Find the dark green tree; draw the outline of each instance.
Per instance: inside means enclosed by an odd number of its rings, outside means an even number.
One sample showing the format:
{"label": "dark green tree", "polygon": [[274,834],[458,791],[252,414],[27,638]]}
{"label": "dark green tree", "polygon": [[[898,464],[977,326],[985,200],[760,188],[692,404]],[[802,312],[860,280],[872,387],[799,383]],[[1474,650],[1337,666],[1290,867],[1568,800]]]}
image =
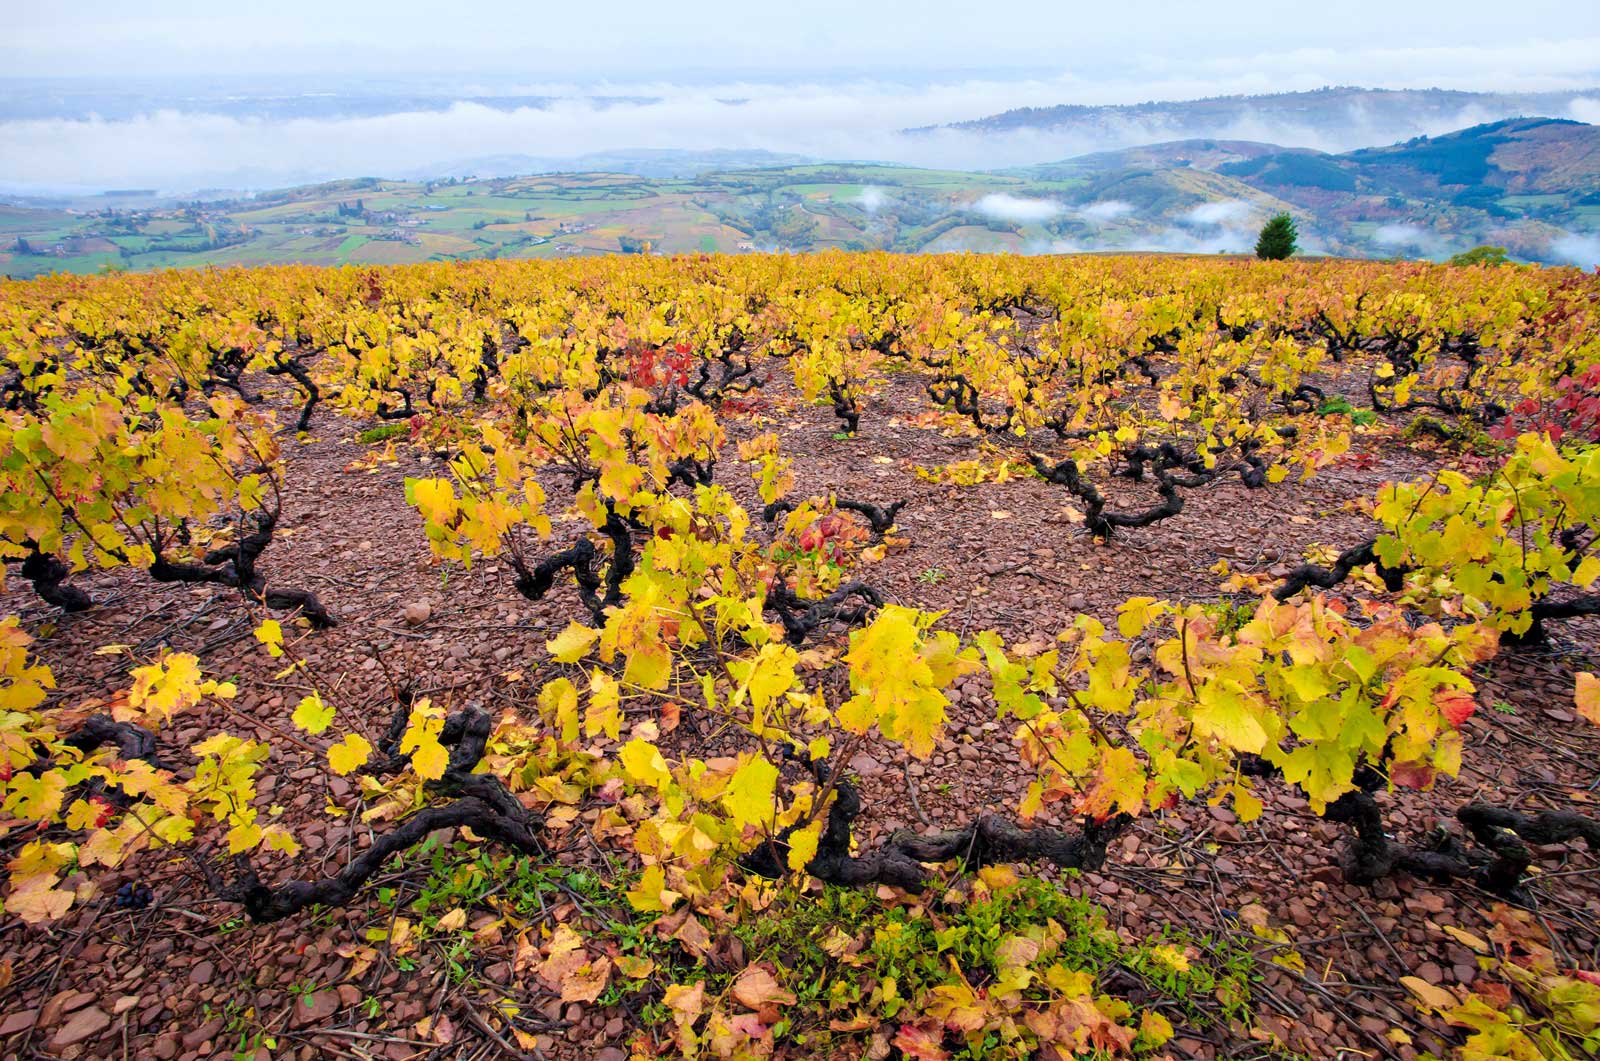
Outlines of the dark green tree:
{"label": "dark green tree", "polygon": [[1453,256],[1449,261],[1449,265],[1470,267],[1476,265],[1497,266],[1511,262],[1504,246],[1480,245],[1470,250]]}
{"label": "dark green tree", "polygon": [[1272,260],[1280,260],[1287,259],[1297,251],[1297,229],[1293,220],[1288,213],[1280,213],[1268,220],[1261,230],[1255,249],[1256,256],[1261,259]]}

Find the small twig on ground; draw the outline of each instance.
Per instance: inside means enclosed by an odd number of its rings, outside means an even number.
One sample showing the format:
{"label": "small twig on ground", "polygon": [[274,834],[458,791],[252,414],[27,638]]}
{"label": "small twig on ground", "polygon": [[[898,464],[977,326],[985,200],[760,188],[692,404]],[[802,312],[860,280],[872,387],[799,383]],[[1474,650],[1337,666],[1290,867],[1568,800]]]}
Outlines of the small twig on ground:
{"label": "small twig on ground", "polygon": [[927,827],[933,828],[934,824],[925,813],[920,803],[917,786],[910,770],[910,763],[908,758],[902,762],[903,775],[912,807],[919,820]]}

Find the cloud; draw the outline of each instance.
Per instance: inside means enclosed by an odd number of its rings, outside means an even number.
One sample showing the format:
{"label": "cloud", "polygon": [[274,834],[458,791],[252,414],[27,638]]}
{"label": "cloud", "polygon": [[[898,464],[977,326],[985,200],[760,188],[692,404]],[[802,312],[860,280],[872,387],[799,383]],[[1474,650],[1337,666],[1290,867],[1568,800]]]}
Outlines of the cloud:
{"label": "cloud", "polygon": [[1029,253],[1060,254],[1077,254],[1099,248],[1087,247],[1074,241],[1055,239],[1041,246],[1030,244],[1028,248]]}
{"label": "cloud", "polygon": [[1249,203],[1238,199],[1204,203],[1196,206],[1185,212],[1181,219],[1184,224],[1204,227],[1209,226],[1218,226],[1231,227],[1248,220],[1256,209]]}
{"label": "cloud", "polygon": [[[404,93],[387,97],[356,82],[286,82],[258,90],[263,117],[222,114],[224,95],[186,94],[183,86],[83,90],[77,95],[37,87],[0,102],[0,140],[0,187],[23,191],[144,187],[179,193],[206,187],[256,189],[355,176],[401,177],[492,156],[525,155],[549,160],[636,149],[760,149],[834,160],[870,160],[971,171],[1028,165],[1169,139],[1172,130],[1124,115],[1091,127],[978,131],[943,128],[912,134],[897,131],[985,117],[1014,108],[1198,98],[1219,93],[1285,91],[1353,81],[1571,90],[1580,70],[1594,70],[1600,37],[1571,42],[1509,45],[1504,49],[1411,49],[1366,53],[1376,71],[1408,71],[1404,76],[1367,76],[1350,53],[1318,51],[1214,58],[1194,57],[1181,66],[1151,64],[1149,55],[1130,54],[1122,67],[1101,75],[1085,62],[1072,70],[1030,77],[863,78],[772,80],[728,78],[533,83],[525,79],[430,80],[426,107]],[[1449,130],[1502,114],[1467,108],[1437,117],[1384,119],[1353,111],[1329,128],[1245,113],[1193,134],[1339,151]],[[1590,93],[1551,108],[1584,120],[1600,120],[1600,98]],[[460,99],[469,96],[546,96],[553,101],[538,107],[492,106]],[[115,98],[117,119],[87,113],[105,91]],[[339,98],[358,101],[361,113],[338,115]],[[387,98],[397,110],[372,113]]]}
{"label": "cloud", "polygon": [[979,213],[994,219],[1015,222],[1042,222],[1058,216],[1064,209],[1060,203],[1053,200],[1018,197],[1002,193],[996,193],[985,196],[976,202],[974,209]]}
{"label": "cloud", "polygon": [[1211,233],[1199,234],[1181,229],[1169,229],[1161,231],[1136,235],[1123,249],[1160,251],[1172,253],[1203,254],[1232,253],[1245,253],[1253,247],[1254,239],[1250,234],[1230,229],[1219,229]]}
{"label": "cloud", "polygon": [[1428,233],[1416,225],[1395,223],[1379,226],[1373,233],[1372,238],[1374,242],[1384,246],[1400,246],[1415,245],[1427,237]]}
{"label": "cloud", "polygon": [[836,84],[605,85],[606,90],[629,100],[602,105],[585,95],[568,95],[542,107],[501,108],[472,102],[379,114],[318,117],[240,117],[171,106],[112,121],[95,115],[0,120],[0,184],[19,190],[146,187],[181,193],[203,187],[265,188],[355,176],[398,177],[491,156],[524,155],[555,159],[633,149],[761,149],[835,160],[865,160],[962,169],[986,169],[1048,161],[1144,139],[1145,131],[1064,134],[1029,129],[998,136],[947,129],[909,135],[895,130],[979,117],[1020,105],[1045,105],[1070,97],[1071,87],[1059,82],[965,82],[926,86],[852,81]]}
{"label": "cloud", "polygon": [[887,194],[883,189],[873,186],[867,186],[862,189],[859,195],[853,200],[869,214],[875,213],[886,204],[892,201],[892,197]]}
{"label": "cloud", "polygon": [[1566,233],[1551,242],[1551,253],[1557,259],[1587,270],[1600,268],[1600,234]]}
{"label": "cloud", "polygon": [[1371,240],[1375,245],[1397,251],[1410,250],[1427,257],[1439,257],[1449,252],[1450,242],[1432,230],[1411,223],[1391,223],[1379,226],[1372,232]]}
{"label": "cloud", "polygon": [[1570,105],[1570,116],[1576,120],[1591,124],[1600,124],[1600,97],[1588,96],[1574,98]]}
{"label": "cloud", "polygon": [[1078,208],[1076,212],[1080,215],[1091,220],[1103,222],[1112,221],[1134,213],[1135,208],[1131,204],[1117,200],[1103,200]]}

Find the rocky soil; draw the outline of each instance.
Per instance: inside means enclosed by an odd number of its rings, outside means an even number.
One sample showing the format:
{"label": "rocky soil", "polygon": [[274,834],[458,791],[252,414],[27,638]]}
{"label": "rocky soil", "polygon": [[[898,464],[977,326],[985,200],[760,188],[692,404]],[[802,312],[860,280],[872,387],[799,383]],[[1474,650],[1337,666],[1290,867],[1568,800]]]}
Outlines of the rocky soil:
{"label": "rocky soil", "polygon": [[[516,999],[545,1056],[621,1061],[636,1017],[625,1009],[560,1004],[537,978],[515,972],[509,944],[487,941],[467,958],[471,976],[453,975],[441,947],[363,949],[368,929],[395,916],[371,889],[351,907],[260,928],[239,921],[234,907],[207,898],[182,860],[145,855],[113,876],[151,886],[156,902],[137,912],[92,899],[47,932],[0,920],[0,1053],[7,1057],[193,1059],[236,1056],[244,1029],[267,1029],[277,1045],[254,1050],[258,1058],[481,1058],[519,1055],[483,1016],[498,999]],[[732,440],[775,427],[796,463],[797,495],[830,491],[882,504],[906,498],[897,533],[909,543],[862,573],[890,599],[948,612],[944,625],[968,633],[991,627],[1015,642],[1051,636],[1081,611],[1109,620],[1127,595],[1215,599],[1221,560],[1235,570],[1282,573],[1313,542],[1345,547],[1369,534],[1368,521],[1345,506],[1384,482],[1461,458],[1359,433],[1350,457],[1311,480],[1252,491],[1232,480],[1192,492],[1182,515],[1099,545],[1088,539],[1064,489],[1031,477],[970,487],[932,485],[912,470],[972,457],[976,443],[917,420],[926,403],[912,380],[899,379],[867,401],[858,437],[839,440],[829,408],[802,405],[774,384],[757,410],[768,422],[734,419],[719,479],[759,510],[746,468],[734,462]],[[1192,804],[1142,821],[1115,844],[1103,870],[1062,878],[1061,887],[1093,897],[1130,938],[1174,924],[1213,938],[1248,938],[1265,959],[1276,953],[1249,926],[1283,929],[1305,967],[1264,964],[1259,1019],[1295,1050],[1316,1057],[1413,1058],[1420,1049],[1444,1049],[1440,1027],[1421,1019],[1397,979],[1411,974],[1438,985],[1473,982],[1475,955],[1443,930],[1451,925],[1482,933],[1489,895],[1396,878],[1369,890],[1343,884],[1335,862],[1342,835],[1284,786],[1267,785],[1265,815],[1246,826],[1224,808]],[[354,441],[361,424],[322,411],[307,442],[285,435],[289,497],[280,532],[261,564],[273,578],[315,591],[341,622],[303,644],[331,702],[380,728],[393,698],[387,674],[412,674],[436,701],[528,713],[548,640],[582,612],[569,586],[536,605],[518,596],[503,562],[445,571],[431,562],[418,518],[402,499],[404,477],[442,473],[441,464],[396,445],[393,461],[361,466],[385,448]],[[77,577],[99,602],[91,612],[61,617],[13,579],[0,599],[0,613],[21,613],[67,702],[108,695],[132,662],[92,650],[115,642],[146,656],[162,645],[199,654],[210,674],[240,676],[239,717],[182,716],[161,740],[175,750],[224,725],[274,741],[274,761],[261,789],[305,845],[296,870],[305,875],[337,869],[368,827],[323,813],[328,799],[349,800],[351,782],[329,775],[309,753],[280,738],[298,693],[275,679],[235,593],[213,587],[163,586],[127,571]],[[1559,807],[1597,813],[1600,735],[1571,710],[1572,670],[1596,666],[1600,626],[1562,623],[1553,645],[1497,659],[1483,677],[1462,773],[1433,792],[1381,796],[1393,832],[1419,839],[1470,797],[1527,810]],[[904,827],[955,826],[988,809],[1014,805],[1027,779],[979,681],[960,684],[948,735],[930,762],[908,762],[890,746],[869,746],[851,758],[867,806],[861,840]],[[1600,951],[1600,864],[1594,852],[1552,848],[1533,887],[1539,918],[1567,956],[1592,968]],[[1263,1047],[1179,1032],[1175,1057],[1254,1057]],[[420,859],[381,881],[402,902],[414,898],[428,871]],[[1117,482],[1107,492],[1139,500],[1142,487]],[[1386,1034],[1406,1028],[1416,1045],[1396,1045]]]}

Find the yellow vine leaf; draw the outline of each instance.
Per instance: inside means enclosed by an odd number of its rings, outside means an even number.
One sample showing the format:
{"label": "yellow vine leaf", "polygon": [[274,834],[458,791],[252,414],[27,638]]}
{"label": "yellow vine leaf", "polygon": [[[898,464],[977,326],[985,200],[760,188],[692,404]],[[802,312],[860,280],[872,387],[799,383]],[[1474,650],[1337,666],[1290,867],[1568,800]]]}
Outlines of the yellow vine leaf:
{"label": "yellow vine leaf", "polygon": [[559,732],[561,742],[569,744],[577,740],[579,733],[578,696],[576,689],[570,680],[562,677],[549,682],[541,689],[537,699],[537,703],[541,716]]}
{"label": "yellow vine leaf", "polygon": [[638,912],[669,912],[683,896],[667,887],[663,868],[657,863],[645,868],[636,887],[625,892],[630,904]]}
{"label": "yellow vine leaf", "polygon": [[789,645],[767,644],[762,647],[754,660],[737,660],[730,663],[730,669],[748,693],[752,705],[759,710],[764,710],[776,699],[789,692],[795,682],[795,666],[799,659],[797,651]]}
{"label": "yellow vine leaf", "polygon": [[952,647],[953,634],[924,643],[921,630],[939,616],[898,605],[886,605],[869,626],[852,634],[850,651],[846,654],[854,696],[838,708],[837,721],[848,731],[864,735],[875,723],[885,737],[903,743],[917,759],[930,756],[946,717],[948,701],[942,690],[959,670]]}
{"label": "yellow vine leaf", "polygon": [[620,705],[620,687],[618,681],[596,668],[590,675],[589,704],[584,715],[584,735],[591,739],[602,733],[612,740],[619,739],[623,717]]}
{"label": "yellow vine leaf", "polygon": [[1133,638],[1139,636],[1151,622],[1168,610],[1168,606],[1152,597],[1133,597],[1124,602],[1119,610],[1118,621],[1118,629],[1124,638]]}
{"label": "yellow vine leaf", "polygon": [[1139,1034],[1140,1039],[1153,1049],[1161,1047],[1174,1036],[1174,1030],[1169,1020],[1154,1010],[1146,1010],[1142,1013]]}
{"label": "yellow vine leaf", "polygon": [[66,775],[60,770],[49,770],[38,776],[32,776],[26,773],[17,773],[8,783],[8,793],[3,805],[5,812],[27,820],[43,822],[54,819],[60,812],[66,791],[69,785]]}
{"label": "yellow vine leaf", "polygon": [[757,753],[735,771],[722,798],[722,803],[739,826],[763,826],[770,820],[774,812],[773,802],[779,770]]}
{"label": "yellow vine leaf", "polygon": [[168,722],[174,714],[198,703],[203,691],[200,671],[197,657],[186,653],[172,653],[150,665],[136,668],[131,672],[135,682],[129,692],[128,701],[130,707]]}
{"label": "yellow vine leaf", "polygon": [[449,754],[437,738],[443,727],[443,719],[419,709],[412,712],[400,748],[402,753],[410,752],[413,769],[423,780],[436,780],[442,777],[448,765]]}
{"label": "yellow vine leaf", "polygon": [[1193,714],[1196,732],[1199,736],[1216,738],[1235,750],[1252,754],[1260,753],[1267,743],[1267,735],[1260,721],[1240,691],[1218,682],[1202,685]]}
{"label": "yellow vine leaf", "polygon": [[546,642],[546,648],[557,662],[566,664],[575,663],[586,655],[599,637],[601,632],[576,622],[570,622],[563,632],[555,638]]}
{"label": "yellow vine leaf", "polygon": [[300,700],[291,717],[293,724],[302,731],[312,735],[319,735],[328,728],[334,717],[335,709],[322,700],[319,693],[315,690]]}
{"label": "yellow vine leaf", "polygon": [[59,871],[66,866],[74,846],[66,843],[51,843],[36,840],[25,844],[10,865],[12,890],[5,900],[5,911],[29,923],[37,923],[59,919],[70,907],[74,898],[73,892],[55,887],[59,882]]}
{"label": "yellow vine leaf", "polygon": [[262,643],[272,657],[278,657],[284,655],[283,642],[283,634],[280,622],[270,618],[263,621],[253,632],[256,639]]}
{"label": "yellow vine leaf", "polygon": [[803,872],[815,857],[821,835],[826,823],[825,819],[820,818],[806,827],[791,834],[789,838],[788,866],[792,871]]}
{"label": "yellow vine leaf", "polygon": [[73,831],[81,831],[93,828],[100,813],[100,808],[94,804],[82,799],[75,799],[69,807],[64,818],[67,828]]}
{"label": "yellow vine leaf", "polygon": [[1600,678],[1590,672],[1578,672],[1576,676],[1575,702],[1578,713],[1595,725],[1600,726]]}
{"label": "yellow vine leaf", "polygon": [[264,828],[262,841],[267,850],[279,852],[291,857],[299,853],[301,846],[291,833],[281,826],[271,825]]}
{"label": "yellow vine leaf", "polygon": [[627,777],[639,784],[661,789],[672,779],[664,759],[655,745],[640,738],[634,738],[625,745],[620,754],[620,761]]}
{"label": "yellow vine leaf", "polygon": [[345,776],[365,765],[370,757],[372,746],[365,738],[357,734],[348,734],[342,741],[331,746],[327,753],[330,769],[340,776]]}
{"label": "yellow vine leaf", "polygon": [[1170,970],[1177,972],[1186,972],[1191,968],[1191,963],[1183,948],[1173,944],[1162,944],[1154,946],[1150,949],[1150,955],[1161,965]]}
{"label": "yellow vine leaf", "polygon": [[227,835],[230,854],[235,855],[241,854],[252,850],[260,844],[264,834],[262,828],[252,820],[232,826]]}

